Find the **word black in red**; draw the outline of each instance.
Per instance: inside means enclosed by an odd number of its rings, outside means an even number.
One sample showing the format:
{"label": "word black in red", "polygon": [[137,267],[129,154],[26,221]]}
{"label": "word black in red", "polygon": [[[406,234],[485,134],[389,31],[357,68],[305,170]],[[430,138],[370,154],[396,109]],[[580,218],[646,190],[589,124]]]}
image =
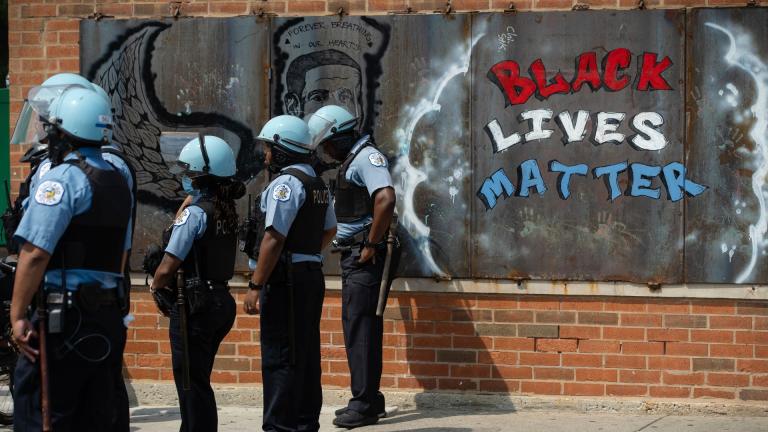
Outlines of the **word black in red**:
{"label": "word black in red", "polygon": [[[519,64],[512,60],[501,61],[493,66],[488,73],[488,77],[504,94],[508,105],[524,104],[533,96],[540,100],[544,100],[555,94],[568,94],[580,91],[585,84],[594,92],[602,88],[615,92],[630,86],[631,78],[628,70],[632,60],[632,54],[628,49],[618,48],[607,53],[602,60],[600,69],[597,63],[597,56],[595,52],[584,52],[576,58],[576,72],[571,80],[567,81],[559,70],[548,82],[546,69],[542,59],[537,59],[531,64],[528,70],[530,77],[521,76]],[[647,52],[637,57],[637,72],[635,78],[635,89],[639,91],[660,90],[673,90],[662,74],[673,64],[668,55],[659,61],[659,54]]]}

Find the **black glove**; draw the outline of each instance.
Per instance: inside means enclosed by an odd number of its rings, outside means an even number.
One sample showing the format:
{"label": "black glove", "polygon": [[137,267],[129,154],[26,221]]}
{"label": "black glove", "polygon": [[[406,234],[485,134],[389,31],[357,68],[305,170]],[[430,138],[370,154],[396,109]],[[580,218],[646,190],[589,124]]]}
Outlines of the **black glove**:
{"label": "black glove", "polygon": [[158,308],[163,315],[163,316],[168,317],[176,302],[176,295],[174,291],[170,289],[166,288],[161,288],[151,292],[154,300]]}
{"label": "black glove", "polygon": [[142,268],[148,276],[154,276],[154,275],[162,260],[164,255],[164,251],[159,245],[153,244],[147,248],[142,263]]}

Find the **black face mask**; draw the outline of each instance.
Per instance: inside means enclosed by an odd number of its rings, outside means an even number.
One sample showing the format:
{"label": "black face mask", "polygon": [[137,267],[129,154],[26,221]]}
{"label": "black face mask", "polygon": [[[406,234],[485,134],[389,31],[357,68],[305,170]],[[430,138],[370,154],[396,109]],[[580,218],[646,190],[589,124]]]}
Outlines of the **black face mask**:
{"label": "black face mask", "polygon": [[66,154],[74,148],[66,137],[67,136],[61,136],[60,132],[57,126],[46,122],[45,128],[48,144],[48,156],[53,167],[62,163]]}
{"label": "black face mask", "polygon": [[289,151],[277,145],[271,145],[271,151],[272,157],[268,169],[271,173],[276,174],[280,172],[284,168],[291,165],[301,163],[311,163],[312,159],[310,155],[303,155]]}
{"label": "black face mask", "polygon": [[351,150],[358,138],[357,133],[353,130],[350,131],[339,133],[332,136],[323,141],[321,145],[325,147],[332,147],[335,151],[333,157],[342,161]]}

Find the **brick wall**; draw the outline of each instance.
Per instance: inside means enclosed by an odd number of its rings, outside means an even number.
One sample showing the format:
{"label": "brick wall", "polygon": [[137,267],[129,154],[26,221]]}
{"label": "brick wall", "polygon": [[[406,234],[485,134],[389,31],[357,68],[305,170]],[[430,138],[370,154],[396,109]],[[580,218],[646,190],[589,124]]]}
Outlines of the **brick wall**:
{"label": "brick wall", "polygon": [[[611,297],[527,296],[394,293],[385,320],[384,376],[381,384],[386,388],[603,396],[631,396],[768,400],[768,302],[753,302],[619,298]],[[9,23],[12,123],[29,88],[57,72],[78,71],[79,20],[97,14],[119,17],[200,16],[226,16],[265,12],[283,15],[319,15],[336,13],[341,8],[350,13],[425,12],[446,11],[446,0],[421,0],[153,1],[37,0],[9,2]],[[129,378],[172,380],[166,319],[160,318],[145,289],[138,289],[133,306],[136,319],[130,330],[125,359]],[[216,383],[260,383],[259,318],[241,315],[219,351],[213,378]],[[347,387],[348,377],[340,320],[341,308],[339,291],[327,291],[322,328],[324,385]],[[451,11],[501,11],[513,4],[517,10],[571,9],[575,4],[588,4],[595,8],[637,8],[637,0],[529,0],[512,2],[495,0],[452,0]],[[745,5],[746,1],[716,0],[647,0],[646,7],[675,7]],[[16,163],[21,152],[11,154],[14,191],[27,168]],[[239,308],[244,292],[237,291]]]}
{"label": "brick wall", "polygon": [[[768,302],[740,302],[732,300],[697,300],[600,297],[480,295],[394,293],[385,316],[383,387],[393,389],[499,392],[546,395],[654,397],[659,398],[713,398],[768,401]],[[130,330],[125,359],[129,378],[171,380],[167,319],[159,318],[147,292],[134,295],[135,321]],[[259,317],[240,314],[220,349],[213,378],[216,383],[260,384]],[[323,385],[348,387],[349,381],[341,324],[341,299],[338,291],[327,291],[321,328]],[[238,309],[242,308],[243,291],[237,291]]]}

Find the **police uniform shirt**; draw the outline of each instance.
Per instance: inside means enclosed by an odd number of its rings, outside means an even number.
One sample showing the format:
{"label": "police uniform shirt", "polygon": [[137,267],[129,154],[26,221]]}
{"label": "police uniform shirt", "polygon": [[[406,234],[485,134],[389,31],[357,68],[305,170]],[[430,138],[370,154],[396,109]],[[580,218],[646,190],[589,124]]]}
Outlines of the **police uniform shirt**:
{"label": "police uniform shirt", "polygon": [[[306,194],[303,185],[299,179],[288,174],[282,174],[273,180],[265,190],[261,197],[260,208],[265,214],[265,229],[272,228],[280,234],[287,237],[290,229],[298,213],[306,198]],[[297,254],[292,254],[292,262],[322,262],[322,256],[318,254]],[[329,204],[325,216],[324,229],[328,230],[336,226],[336,219],[333,205]],[[286,168],[297,169],[314,178],[317,174],[309,164],[295,164]]]}
{"label": "police uniform shirt", "polygon": [[207,228],[207,216],[204,210],[195,204],[199,201],[199,197],[195,197],[192,203],[185,208],[180,215],[176,218],[168,245],[165,250],[165,252],[183,261],[185,260],[191,249],[195,241],[203,237]]}
{"label": "police uniform shirt", "polygon": [[[13,237],[21,244],[28,242],[52,255],[58,242],[66,230],[73,217],[84,213],[90,209],[93,195],[91,187],[86,174],[76,166],[68,164],[61,164],[41,173],[30,193],[25,213]],[[68,269],[65,273],[67,289],[76,290],[78,285],[88,283],[98,283],[104,288],[115,288],[123,276],[119,274],[92,270]],[[100,170],[115,170],[112,166],[101,157],[100,148],[82,148],[77,151],[85,157],[86,163]],[[46,271],[44,281],[46,285],[62,286],[62,271],[55,269]],[[126,231],[125,250],[130,249],[130,226]],[[73,152],[66,156],[65,161],[77,158],[77,153]]]}
{"label": "police uniform shirt", "polygon": [[[386,157],[371,145],[361,150],[360,152],[349,165],[345,176],[347,180],[356,185],[366,187],[371,197],[379,189],[387,187],[393,187],[392,179],[388,169],[388,163]],[[368,224],[372,221],[372,215],[368,215],[356,221],[338,224],[338,231],[336,237],[340,239],[350,238],[362,230]],[[365,136],[351,149],[350,153],[353,153],[368,142],[369,138]]]}
{"label": "police uniform shirt", "polygon": [[[116,169],[127,182],[131,199],[131,210],[133,210],[134,198],[132,195],[133,187],[133,179],[130,171],[125,162],[118,156],[108,153],[102,153],[102,158],[112,165],[113,169]],[[30,179],[30,191],[34,191],[42,178],[51,170],[51,164],[50,160],[46,158],[41,163],[36,171]],[[129,229],[126,239],[126,246],[125,250],[131,249],[132,243],[131,233]],[[31,196],[23,201],[22,205],[26,211]],[[132,226],[132,212],[128,222],[128,227]],[[69,156],[64,159],[72,159]]]}

